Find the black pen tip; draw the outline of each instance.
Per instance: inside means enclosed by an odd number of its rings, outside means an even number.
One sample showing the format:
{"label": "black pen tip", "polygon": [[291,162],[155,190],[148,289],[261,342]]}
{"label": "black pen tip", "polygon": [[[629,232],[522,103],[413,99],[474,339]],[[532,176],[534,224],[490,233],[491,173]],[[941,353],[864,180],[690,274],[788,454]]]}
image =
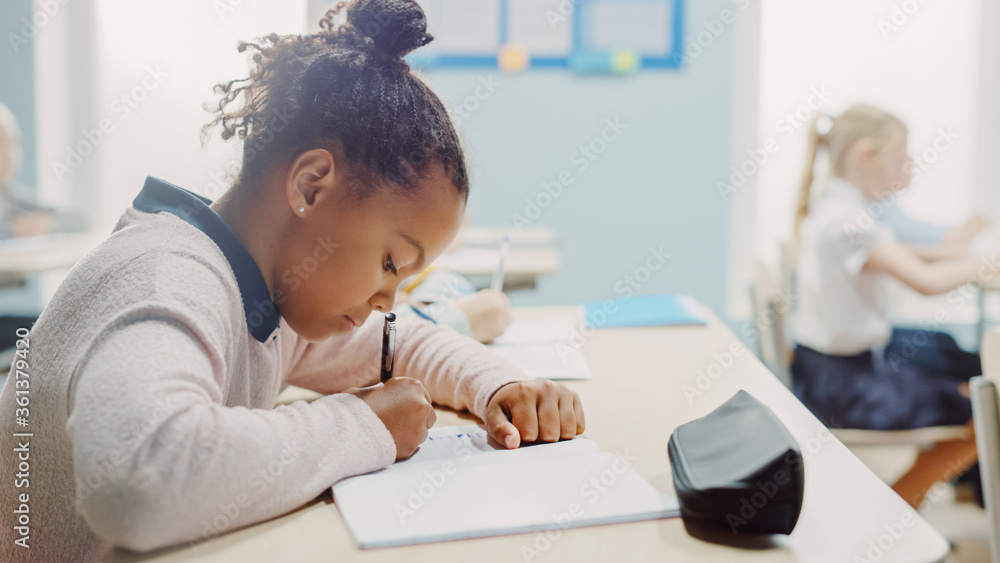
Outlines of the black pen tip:
{"label": "black pen tip", "polygon": [[396,316],[394,313],[390,312],[386,314],[385,319],[390,322],[394,322],[396,320]]}

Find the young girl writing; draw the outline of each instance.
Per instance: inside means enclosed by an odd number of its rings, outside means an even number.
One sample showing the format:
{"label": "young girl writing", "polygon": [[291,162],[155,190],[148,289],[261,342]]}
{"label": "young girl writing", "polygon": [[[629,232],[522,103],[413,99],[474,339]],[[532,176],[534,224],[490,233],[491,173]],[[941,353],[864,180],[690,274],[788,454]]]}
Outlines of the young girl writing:
{"label": "young girl writing", "polygon": [[[223,138],[239,137],[244,143],[243,169],[233,188],[214,203],[160,180],[149,178],[111,236],[73,269],[22,345],[27,359],[22,375],[11,375],[0,399],[2,446],[8,454],[20,446],[30,467],[29,487],[3,481],[4,504],[24,493],[27,516],[4,509],[2,560],[93,561],[114,546],[146,550],[202,538],[277,516],[309,501],[342,478],[375,470],[413,453],[436,420],[431,402],[470,411],[484,420],[491,438],[511,449],[526,441],[571,439],[585,428],[578,395],[561,385],[533,380],[471,339],[418,318],[398,322],[395,378],[378,386],[381,314],[392,309],[399,283],[435,259],[456,235],[469,190],[462,149],[442,103],[409,69],[402,56],[430,41],[423,12],[413,0],[356,0],[347,7],[345,24],[332,23],[340,7],[327,13],[321,33],[305,36],[270,36],[239,47],[253,52],[250,77],[220,85],[217,119]],[[314,402],[271,408],[282,385],[291,383],[329,395]],[[18,456],[4,454],[0,466],[7,477],[18,473]],[[15,412],[28,423],[15,427]]]}
{"label": "young girl writing", "polygon": [[[796,271],[798,305],[792,320],[796,344],[792,369],[794,394],[829,426],[883,430],[970,423],[971,409],[966,380],[981,373],[979,356],[961,350],[950,335],[935,331],[894,329],[887,320],[883,283],[891,276],[924,295],[942,294],[989,272],[988,262],[957,245],[911,246],[897,242],[890,227],[877,220],[884,206],[896,205],[894,193],[909,185],[911,161],[906,152],[907,128],[897,117],[870,105],[855,105],[834,118],[822,134],[813,125],[795,225],[799,256]],[[948,445],[947,455],[928,454],[938,460],[947,460],[951,469],[970,466],[975,460],[975,445],[970,440]],[[811,197],[815,156],[820,148],[828,150],[831,175],[819,197]],[[896,485],[912,491],[903,497],[916,506],[933,480],[915,486],[905,479]]]}

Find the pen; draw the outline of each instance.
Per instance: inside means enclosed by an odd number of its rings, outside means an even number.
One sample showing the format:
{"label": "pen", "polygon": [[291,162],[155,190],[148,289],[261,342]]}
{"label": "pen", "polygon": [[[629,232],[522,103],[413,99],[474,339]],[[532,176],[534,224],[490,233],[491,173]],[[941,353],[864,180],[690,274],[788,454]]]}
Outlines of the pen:
{"label": "pen", "polygon": [[504,235],[501,245],[500,256],[498,266],[491,283],[491,288],[496,291],[502,291],[504,279],[505,260],[509,249],[509,235]]}
{"label": "pen", "polygon": [[394,313],[390,312],[385,315],[382,345],[381,368],[380,380],[383,384],[392,378],[394,364],[395,346],[395,331],[396,333],[395,321],[396,317]]}

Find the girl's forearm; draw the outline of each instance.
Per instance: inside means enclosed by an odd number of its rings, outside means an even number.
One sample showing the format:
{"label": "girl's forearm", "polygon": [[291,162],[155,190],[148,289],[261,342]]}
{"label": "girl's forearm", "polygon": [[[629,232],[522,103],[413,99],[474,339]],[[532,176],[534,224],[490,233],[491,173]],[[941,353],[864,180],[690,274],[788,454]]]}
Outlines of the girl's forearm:
{"label": "girl's forearm", "polygon": [[396,453],[392,437],[377,417],[359,398],[348,395],[327,396],[307,405],[304,401],[274,409],[231,407],[222,404],[222,390],[207,347],[175,323],[151,320],[108,333],[79,376],[66,429],[73,443],[73,467],[78,482],[93,484],[79,500],[78,509],[96,534],[109,543],[143,551],[210,536],[282,514],[307,502],[339,479],[384,467],[392,462]]}
{"label": "girl's forearm", "polygon": [[928,262],[935,262],[945,260],[952,260],[972,256],[966,247],[960,244],[948,243],[943,243],[934,245],[907,245],[913,252],[922,259]]}
{"label": "girl's forearm", "polygon": [[930,262],[923,259],[910,248],[898,243],[888,243],[877,248],[871,253],[865,266],[866,270],[891,275],[923,295],[939,295],[969,282],[987,282],[1000,274],[1000,264],[995,255],[986,257],[969,255],[961,257]]}
{"label": "girl's forearm", "polygon": [[974,282],[983,283],[997,276],[999,272],[991,264],[991,259],[996,257],[982,257],[969,255],[961,258],[943,260],[927,264],[926,285],[925,291],[920,292],[926,295],[937,295],[942,294],[965,284]]}

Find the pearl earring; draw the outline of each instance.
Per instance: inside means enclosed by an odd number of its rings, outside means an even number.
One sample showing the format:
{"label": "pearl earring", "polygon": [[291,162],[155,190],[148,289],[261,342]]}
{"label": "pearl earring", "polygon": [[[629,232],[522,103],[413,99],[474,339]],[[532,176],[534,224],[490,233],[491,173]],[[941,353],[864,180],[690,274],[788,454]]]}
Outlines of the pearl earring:
{"label": "pearl earring", "polygon": [[305,210],[305,208],[303,207],[299,207],[298,210],[299,213],[303,213]]}

